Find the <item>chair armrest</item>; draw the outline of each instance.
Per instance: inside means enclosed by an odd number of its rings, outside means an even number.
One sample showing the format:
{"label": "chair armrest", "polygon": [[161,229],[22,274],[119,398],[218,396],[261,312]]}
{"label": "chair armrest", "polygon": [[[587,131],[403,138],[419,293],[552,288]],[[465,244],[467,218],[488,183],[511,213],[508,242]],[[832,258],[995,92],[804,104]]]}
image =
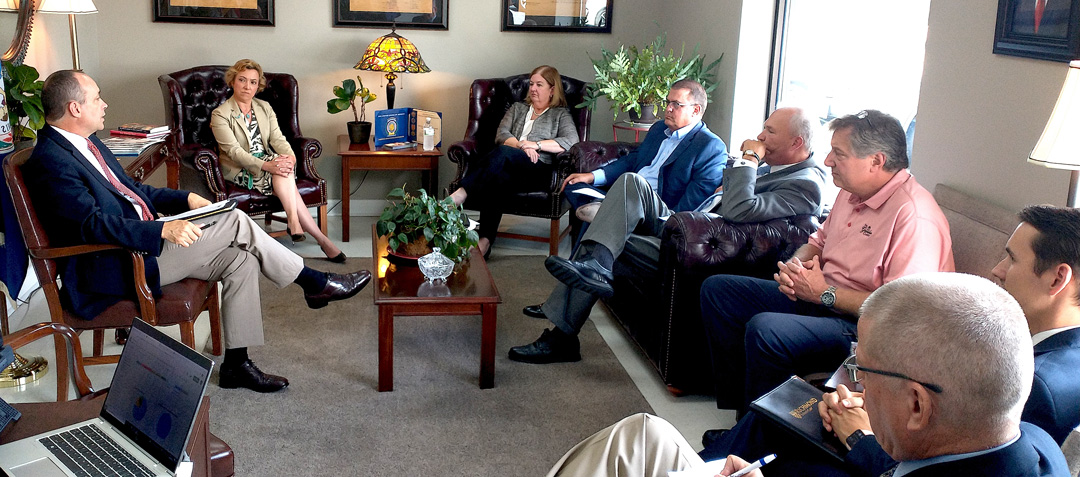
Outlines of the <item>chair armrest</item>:
{"label": "chair armrest", "polygon": [[569,157],[570,173],[583,172],[589,172],[599,168],[637,149],[637,144],[622,142],[612,142],[608,143],[596,141],[583,141],[574,145],[566,153]]}
{"label": "chair armrest", "polygon": [[225,181],[219,166],[217,152],[211,149],[197,144],[195,145],[185,145],[174,148],[178,153],[181,161],[185,161],[192,165],[196,170],[200,171],[202,176],[210,191],[214,196],[213,201],[220,201],[226,199],[226,192]]}
{"label": "chair armrest", "polygon": [[703,276],[721,273],[730,273],[768,278],[775,270],[776,262],[788,259],[808,238],[818,226],[817,218],[809,215],[788,217],[753,223],[738,223],[730,222],[716,215],[702,212],[679,212],[671,216],[665,224],[661,246],[661,256],[665,269],[675,269],[679,272]]}
{"label": "chair armrest", "polygon": [[124,248],[117,245],[107,244],[88,244],[82,245],[63,247],[37,248],[30,248],[28,251],[32,257],[40,259],[52,259],[52,260],[84,254],[93,253],[110,250],[124,250]]}
{"label": "chair armrest", "polygon": [[156,305],[150,288],[146,280],[145,264],[143,253],[110,244],[88,244],[65,247],[35,248],[28,248],[29,255],[37,259],[47,259],[52,260],[86,254],[115,250],[128,252],[132,259],[135,292],[142,317],[148,320],[156,315]]}
{"label": "chair armrest", "polygon": [[307,178],[317,182],[325,180],[319,174],[314,164],[314,159],[320,157],[323,149],[320,141],[312,138],[302,137],[287,139],[297,156],[297,161],[300,166],[296,168],[297,176],[301,178]]}
{"label": "chair armrest", "polygon": [[470,159],[478,155],[476,140],[472,138],[467,138],[451,145],[447,150],[447,156],[450,161],[458,165],[459,169],[462,169],[462,165],[467,163]]}
{"label": "chair armrest", "polygon": [[[52,336],[60,338],[65,344],[67,356],[66,362],[73,364],[71,372],[72,378],[80,396],[85,396],[95,392],[90,381],[85,372],[81,345],[77,334],[70,328],[62,323],[50,322],[45,322],[32,325],[3,337],[3,342],[16,350],[32,342],[45,337]],[[57,395],[57,401],[64,401],[68,397]],[[58,376],[67,371],[58,371]],[[58,355],[62,351],[56,350]]]}

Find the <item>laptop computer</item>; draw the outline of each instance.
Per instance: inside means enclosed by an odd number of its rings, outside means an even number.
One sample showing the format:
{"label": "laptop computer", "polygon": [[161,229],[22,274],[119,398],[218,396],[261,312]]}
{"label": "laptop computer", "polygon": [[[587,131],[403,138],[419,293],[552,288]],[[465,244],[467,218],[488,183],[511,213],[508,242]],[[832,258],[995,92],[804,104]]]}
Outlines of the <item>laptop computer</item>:
{"label": "laptop computer", "polygon": [[[120,471],[120,475],[172,476],[185,458],[185,450],[214,362],[136,318],[114,373],[112,383],[99,417],[0,446],[0,469],[14,476],[62,476],[105,475],[101,465]],[[102,464],[91,454],[103,450],[116,456],[117,461]],[[133,462],[122,455],[126,452]]]}

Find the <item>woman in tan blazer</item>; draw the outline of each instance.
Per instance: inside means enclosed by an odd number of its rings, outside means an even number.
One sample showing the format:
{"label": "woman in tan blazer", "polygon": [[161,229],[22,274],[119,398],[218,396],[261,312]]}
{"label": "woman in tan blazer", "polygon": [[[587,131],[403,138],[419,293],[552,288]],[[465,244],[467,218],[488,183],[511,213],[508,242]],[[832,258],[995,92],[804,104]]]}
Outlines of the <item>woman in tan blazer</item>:
{"label": "woman in tan blazer", "polygon": [[277,197],[283,205],[287,220],[287,231],[294,242],[304,240],[305,232],[311,234],[331,262],[344,262],[346,258],[343,252],[323,234],[309,213],[297,189],[295,173],[296,159],[293,151],[280,130],[276,115],[270,105],[254,96],[265,88],[266,81],[260,64],[244,58],[227,70],[225,80],[233,89],[233,96],[212,112],[211,127],[219,146],[219,159],[225,180]]}

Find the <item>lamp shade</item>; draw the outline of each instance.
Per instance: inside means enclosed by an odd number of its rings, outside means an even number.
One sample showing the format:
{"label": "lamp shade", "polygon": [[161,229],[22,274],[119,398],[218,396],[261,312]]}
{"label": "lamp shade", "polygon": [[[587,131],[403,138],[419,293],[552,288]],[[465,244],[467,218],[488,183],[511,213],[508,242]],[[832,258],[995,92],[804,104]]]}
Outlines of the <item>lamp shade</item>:
{"label": "lamp shade", "polygon": [[46,13],[71,14],[87,14],[99,12],[92,0],[42,0],[38,9],[39,12]]}
{"label": "lamp shade", "polygon": [[1058,99],[1044,131],[1030,155],[1028,162],[1050,168],[1080,170],[1080,60],[1071,61],[1069,71]]}
{"label": "lamp shade", "polygon": [[430,72],[430,68],[425,64],[419,52],[413,43],[392,31],[391,33],[378,38],[368,46],[362,58],[353,68],[357,69],[393,73],[405,72],[410,73],[423,73]]}

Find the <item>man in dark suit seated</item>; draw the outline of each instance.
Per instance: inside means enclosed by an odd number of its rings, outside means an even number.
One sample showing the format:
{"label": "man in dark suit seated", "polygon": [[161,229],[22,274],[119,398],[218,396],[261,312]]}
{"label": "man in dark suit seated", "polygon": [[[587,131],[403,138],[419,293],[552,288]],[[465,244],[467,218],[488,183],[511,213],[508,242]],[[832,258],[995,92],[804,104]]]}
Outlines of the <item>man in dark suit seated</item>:
{"label": "man in dark suit seated", "polygon": [[[147,281],[155,297],[161,295],[160,287],[190,278],[221,282],[223,329],[226,351],[219,375],[219,385],[224,388],[244,387],[260,392],[274,392],[288,387],[287,379],[260,371],[247,356],[247,347],[263,344],[259,274],[266,276],[280,288],[294,282],[302,287],[307,304],[314,309],[357,294],[371,278],[366,270],[343,275],[321,272],[304,266],[302,259],[272,238],[243,213],[238,210],[190,222],[185,220],[157,221],[158,211],[174,214],[211,204],[208,200],[193,193],[144,185],[131,180],[106,146],[92,134],[103,129],[106,105],[94,80],[80,71],[62,70],[48,76],[41,95],[47,124],[39,133],[37,147],[22,169],[35,207],[47,234],[56,245],[113,244],[144,254]],[[126,251],[110,251],[60,260],[61,296],[79,317],[90,320],[117,301],[134,298],[131,260]]]}
{"label": "man in dark suit seated", "polygon": [[[621,254],[631,234],[660,237],[667,218],[674,212],[652,189],[646,179],[636,173],[625,173],[616,181],[599,208],[592,223],[583,236],[580,248],[572,261],[551,255],[545,263],[549,271],[561,281],[542,306],[526,307],[525,313],[549,318],[555,326],[533,344],[512,348],[509,357],[518,361],[538,363],[577,361],[580,357],[576,335],[587,319],[596,299],[613,295],[611,270],[615,259]],[[757,222],[801,214],[820,214],[826,174],[813,159],[811,147],[816,120],[797,108],[780,108],[766,120],[763,130],[756,139],[743,141],[743,157],[730,160],[731,166],[724,170],[721,186],[714,195],[721,199],[718,204],[711,196],[695,207],[699,210],[716,213],[734,222]],[[766,163],[771,171],[766,167],[759,168],[760,162]],[[647,258],[659,261],[659,256]]]}
{"label": "man in dark suit seated", "polygon": [[[854,359],[846,365],[865,388],[863,407],[845,409],[831,418],[833,427],[845,425],[847,413],[862,415],[873,425],[876,441],[898,465],[874,471],[894,476],[980,475],[1009,476],[1069,476],[1068,467],[1056,442],[1041,428],[1021,421],[1022,405],[1031,387],[1034,371],[1033,349],[1021,306],[1005,291],[981,277],[951,273],[922,273],[899,278],[880,287],[865,300],[858,326],[860,342]],[[703,460],[688,453],[682,437],[670,430],[663,434],[625,435],[642,426],[623,426],[620,436],[609,435],[619,426],[611,427],[608,435],[591,437],[569,452],[549,475],[604,475],[590,470],[609,468],[627,469],[621,463],[634,461],[634,456],[647,456],[648,463],[668,461],[667,470],[698,466]],[[816,468],[801,465],[788,474],[781,471],[784,449],[770,449],[778,455],[775,463],[748,475],[824,475]],[[729,458],[721,475],[728,475],[748,465],[740,458]]]}

